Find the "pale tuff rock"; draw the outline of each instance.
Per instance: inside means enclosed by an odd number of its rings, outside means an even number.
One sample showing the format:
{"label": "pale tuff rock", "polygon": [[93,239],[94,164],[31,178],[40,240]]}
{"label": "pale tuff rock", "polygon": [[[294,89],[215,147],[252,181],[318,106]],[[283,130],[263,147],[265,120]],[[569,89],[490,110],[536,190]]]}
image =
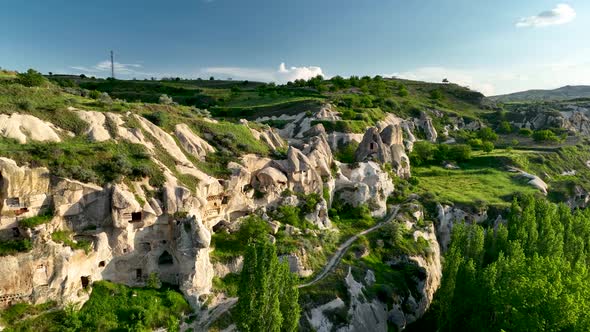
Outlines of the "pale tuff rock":
{"label": "pale tuff rock", "polygon": [[307,262],[307,254],[304,248],[300,248],[297,253],[293,253],[286,255],[280,256],[279,259],[282,262],[287,262],[292,273],[296,274],[301,277],[307,277],[313,274],[313,270],[306,268]]}
{"label": "pale tuff rock", "polygon": [[326,139],[329,144],[331,148],[335,150],[342,146],[346,145],[352,142],[360,143],[365,135],[357,133],[347,133],[333,132],[326,135]]}
{"label": "pale tuff rock", "polygon": [[51,123],[41,120],[33,115],[13,113],[11,114],[0,114],[0,136],[17,140],[19,143],[24,144],[30,141],[59,142],[62,140],[58,134],[63,131]]}
{"label": "pale tuff rock", "polygon": [[[307,144],[305,144],[302,150],[302,153],[307,156],[311,164],[319,175],[322,177],[330,177],[332,173],[331,169],[333,161],[334,161],[331,149],[327,141],[325,133],[320,130],[319,135],[309,138]],[[320,128],[323,129],[323,126]]]}
{"label": "pale tuff rock", "polygon": [[74,231],[80,231],[86,228],[92,227],[94,228],[112,225],[111,216],[111,189],[91,184],[87,184],[67,179],[60,179],[51,190],[53,199],[54,211],[55,215],[71,221],[71,225]]}
{"label": "pale tuff rock", "polygon": [[573,133],[578,133],[584,135],[590,135],[590,105],[570,104],[567,103],[563,104],[558,104],[549,106],[539,105],[531,109],[517,110],[512,113],[515,118],[511,123],[516,127],[521,128],[526,128],[534,130],[556,128],[561,128],[569,131]]}
{"label": "pale tuff rock", "polygon": [[264,192],[275,190],[279,190],[286,188],[288,181],[286,175],[277,169],[272,167],[266,167],[260,171],[256,174],[256,178],[260,184],[259,188]]}
{"label": "pale tuff rock", "polygon": [[415,311],[407,316],[406,319],[407,323],[411,323],[415,321],[425,313],[433,299],[436,291],[440,286],[442,277],[442,273],[441,256],[439,244],[437,240],[434,225],[430,225],[426,231],[414,231],[414,238],[422,237],[429,242],[430,253],[427,257],[421,256],[410,256],[409,259],[415,262],[419,267],[423,268],[426,274],[426,280],[419,280],[417,289],[421,292],[421,298],[417,303],[417,307]]}
{"label": "pale tuff rock", "polygon": [[395,174],[400,177],[406,178],[410,177],[410,162],[403,145],[403,130],[401,126],[397,125],[389,125],[381,131],[375,127],[369,128],[365,134],[361,143],[356,151],[355,155],[356,161],[367,161],[371,160],[383,163],[390,163]]}
{"label": "pale tuff rock", "polygon": [[305,218],[320,229],[327,229],[332,227],[331,221],[328,216],[328,205],[326,201],[322,197],[322,199],[316,206],[314,211],[306,215]]}
{"label": "pale tuff rock", "polygon": [[379,165],[373,162],[368,162],[364,163],[359,163],[357,168],[353,168],[349,165],[340,164],[342,176],[336,179],[335,187],[334,200],[338,199],[355,207],[359,206],[363,204],[368,204],[373,216],[378,217],[383,217],[386,213],[386,202],[387,198],[394,190],[394,186],[392,180],[387,173],[383,171]]}
{"label": "pale tuff rock", "polygon": [[281,170],[286,173],[289,181],[289,186],[291,190],[304,193],[304,194],[317,193],[322,193],[322,179],[311,162],[308,157],[303,154],[300,150],[292,146],[290,146],[287,153],[287,160],[277,161],[276,163]]}
{"label": "pale tuff rock", "polygon": [[508,169],[511,172],[517,173],[522,177],[528,180],[528,184],[536,188],[541,191],[544,195],[547,195],[548,191],[548,186],[542,179],[537,176],[533,174],[530,174],[517,168],[512,167]]}
{"label": "pale tuff rock", "polygon": [[329,302],[318,307],[311,309],[310,313],[306,317],[315,331],[320,332],[329,332],[333,330],[334,325],[330,320],[324,313],[339,309],[347,307],[342,299],[337,298]]}
{"label": "pale tuff rock", "polygon": [[248,127],[253,135],[255,139],[260,140],[266,143],[271,149],[276,151],[277,149],[286,147],[287,145],[274,128],[268,127],[270,126],[265,126],[263,130],[257,130],[252,128],[248,125],[248,121],[244,119],[240,119],[240,123]]}
{"label": "pale tuff rock", "polygon": [[164,131],[160,128],[146,119],[137,115],[133,115],[135,119],[139,121],[143,129],[154,137],[171,156],[175,159],[177,163],[188,166],[192,166],[191,162],[187,158],[180,148],[178,146],[172,136]]}
{"label": "pale tuff rock", "polygon": [[215,150],[211,145],[201,138],[193,133],[191,129],[185,124],[178,124],[175,128],[175,135],[178,139],[182,147],[189,153],[197,158],[203,160],[208,153],[216,152]]}
{"label": "pale tuff rock", "polygon": [[334,121],[341,120],[340,113],[336,111],[333,110],[333,106],[331,104],[327,104],[322,106],[322,107],[316,115],[317,120],[321,120]]}
{"label": "pale tuff rock", "polygon": [[234,274],[240,273],[243,267],[244,260],[242,256],[238,256],[225,263],[219,262],[214,263],[213,266],[214,272],[216,277],[223,278],[231,273],[236,273]]}
{"label": "pale tuff rock", "polygon": [[84,134],[88,136],[91,141],[106,141],[112,138],[105,126],[106,118],[105,113],[90,111],[79,110],[72,107],[68,107],[68,110],[75,112],[77,116],[88,124],[88,128]]}
{"label": "pale tuff rock", "polygon": [[[122,116],[118,114],[112,113],[105,113],[105,116],[115,125],[117,130],[116,134],[118,138],[123,139],[135,144],[140,144],[145,146],[148,150],[153,152],[155,148],[152,142],[147,139],[143,133],[140,128],[129,128],[125,127],[125,122]],[[129,112],[125,115],[128,117],[133,117],[132,113]]]}
{"label": "pale tuff rock", "polygon": [[417,127],[424,131],[425,134],[427,139],[432,142],[436,142],[438,135],[437,131],[434,127],[432,120],[425,112],[421,112],[421,115],[419,119],[414,119],[414,121]]}
{"label": "pale tuff rock", "polygon": [[[327,332],[331,331],[346,332],[367,331],[384,332],[388,331],[387,325],[388,319],[387,306],[376,299],[369,302],[364,293],[365,287],[362,283],[356,281],[352,275],[350,267],[348,273],[344,281],[348,290],[350,297],[350,303],[348,307],[342,299],[338,298],[310,310],[306,317],[313,329],[319,332]],[[327,313],[336,310],[342,310],[348,308],[349,323],[336,329],[333,322],[327,317]],[[370,269],[364,279],[370,279]]]}
{"label": "pale tuff rock", "polygon": [[50,207],[51,201],[51,197],[48,193],[50,184],[50,172],[45,168],[30,168],[25,166],[19,167],[13,160],[0,157],[0,231],[11,229],[16,226],[16,220],[37,215],[41,211]]}
{"label": "pale tuff rock", "polygon": [[446,252],[451,239],[451,235],[452,229],[456,223],[460,223],[464,222],[471,223],[481,223],[488,219],[487,210],[477,213],[468,213],[461,209],[452,206],[437,204],[438,222],[437,228],[438,242],[440,243],[440,247],[443,252]]}

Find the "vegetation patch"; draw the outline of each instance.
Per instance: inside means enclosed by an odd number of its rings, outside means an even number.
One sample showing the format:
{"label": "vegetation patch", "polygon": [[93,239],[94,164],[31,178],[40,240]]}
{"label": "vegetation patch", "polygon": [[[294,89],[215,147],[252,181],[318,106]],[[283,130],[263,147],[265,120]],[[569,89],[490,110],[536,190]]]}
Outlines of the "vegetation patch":
{"label": "vegetation patch", "polygon": [[18,253],[31,251],[32,247],[32,242],[28,239],[21,239],[19,240],[0,240],[0,256],[14,255]]}
{"label": "vegetation patch", "polygon": [[123,285],[119,285],[106,281],[100,281],[93,284],[90,298],[78,312],[70,307],[63,310],[42,312],[52,308],[52,304],[33,306],[25,304],[18,304],[3,312],[2,317],[7,326],[6,331],[84,331],[147,331],[165,328],[169,331],[179,331],[180,319],[191,312],[190,306],[180,293],[166,286],[160,289],[132,288]]}
{"label": "vegetation patch", "polygon": [[61,230],[55,232],[51,234],[52,241],[68,246],[74,250],[84,250],[87,255],[92,249],[92,242],[83,239],[79,240],[73,240],[73,232],[66,230]]}
{"label": "vegetation patch", "polygon": [[46,212],[46,213],[33,217],[22,219],[18,221],[19,225],[20,226],[26,228],[33,228],[39,225],[41,225],[47,223],[51,221],[54,215],[50,212]]}

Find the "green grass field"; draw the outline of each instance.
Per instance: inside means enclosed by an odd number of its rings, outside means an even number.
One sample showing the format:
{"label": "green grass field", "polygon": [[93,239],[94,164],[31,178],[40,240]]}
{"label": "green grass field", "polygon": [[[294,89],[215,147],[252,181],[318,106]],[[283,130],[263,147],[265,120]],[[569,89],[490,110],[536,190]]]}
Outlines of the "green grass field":
{"label": "green grass field", "polygon": [[432,166],[412,167],[412,175],[419,179],[418,191],[433,194],[437,200],[462,204],[470,204],[476,201],[482,201],[489,205],[502,206],[508,206],[512,200],[514,193],[535,193],[539,191],[512,173],[508,172],[505,168],[506,165],[515,165],[521,154],[526,154],[530,152],[518,152],[502,150],[498,150],[490,154],[485,154],[481,152],[475,152],[473,159],[466,163],[460,164],[461,169],[455,170],[449,170],[439,166]]}

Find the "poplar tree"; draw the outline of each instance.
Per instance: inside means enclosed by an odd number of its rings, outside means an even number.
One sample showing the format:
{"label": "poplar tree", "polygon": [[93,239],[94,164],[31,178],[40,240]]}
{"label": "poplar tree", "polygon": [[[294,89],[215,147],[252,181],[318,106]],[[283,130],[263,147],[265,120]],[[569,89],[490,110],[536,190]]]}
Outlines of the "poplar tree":
{"label": "poplar tree", "polygon": [[236,308],[236,321],[238,329],[245,332],[257,332],[268,331],[273,332],[286,331],[291,332],[297,330],[299,321],[300,311],[298,300],[298,291],[295,277],[290,271],[287,263],[280,263],[277,257],[275,246],[264,239],[260,239],[249,244],[244,257],[244,265],[240,277],[238,292],[238,302]]}

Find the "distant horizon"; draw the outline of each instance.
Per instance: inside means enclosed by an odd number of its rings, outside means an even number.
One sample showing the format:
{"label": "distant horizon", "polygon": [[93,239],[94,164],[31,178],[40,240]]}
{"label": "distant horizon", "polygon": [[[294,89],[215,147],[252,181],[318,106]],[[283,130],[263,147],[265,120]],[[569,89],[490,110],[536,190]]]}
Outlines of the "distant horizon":
{"label": "distant horizon", "polygon": [[111,0],[95,3],[61,0],[61,5],[48,6],[40,0],[22,2],[11,1],[3,5],[3,17],[0,27],[6,33],[0,46],[0,66],[21,71],[34,68],[44,73],[51,72],[106,77],[110,71],[109,50],[115,51],[115,65],[119,78],[180,77],[228,77],[258,81],[284,83],[291,80],[316,76],[389,76],[437,83],[445,78],[489,96],[538,89],[549,90],[568,85],[590,85],[590,47],[581,42],[590,30],[590,2],[581,0],[561,1],[534,0],[485,2],[461,0],[408,2],[385,0],[362,2],[347,0],[302,0],[297,2],[217,0],[179,0],[172,5],[155,0],[128,0],[123,3]]}

